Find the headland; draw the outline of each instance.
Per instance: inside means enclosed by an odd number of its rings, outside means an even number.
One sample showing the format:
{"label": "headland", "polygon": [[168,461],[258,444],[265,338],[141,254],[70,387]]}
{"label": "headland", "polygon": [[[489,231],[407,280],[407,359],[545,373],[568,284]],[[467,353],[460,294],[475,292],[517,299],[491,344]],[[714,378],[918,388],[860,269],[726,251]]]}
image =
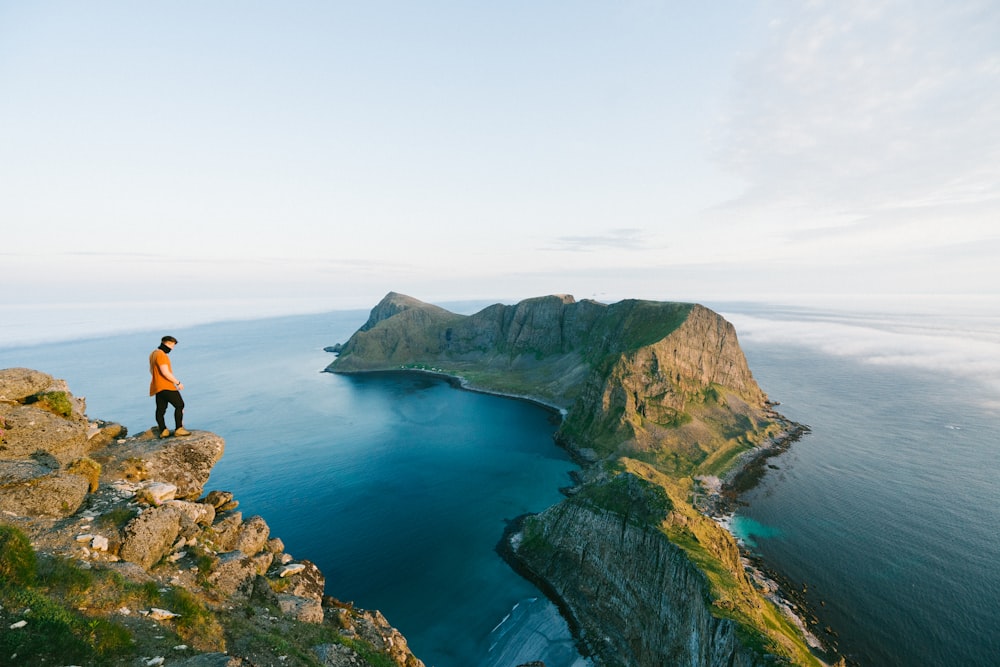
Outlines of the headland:
{"label": "headland", "polygon": [[731,324],[700,305],[629,300],[610,305],[558,295],[530,299],[511,306],[497,304],[465,317],[403,295],[390,293],[373,309],[367,322],[346,342],[335,347],[339,357],[326,368],[331,372],[416,371],[445,376],[467,389],[532,400],[560,411],[564,417],[555,437],[584,467],[564,501],[541,513],[520,518],[506,533],[499,550],[518,571],[533,581],[560,607],[584,650],[599,665],[825,665],[830,659],[771,581],[743,556],[723,517],[741,471],[745,480],[752,463],[786,447],[806,428],[783,417],[753,379]]}

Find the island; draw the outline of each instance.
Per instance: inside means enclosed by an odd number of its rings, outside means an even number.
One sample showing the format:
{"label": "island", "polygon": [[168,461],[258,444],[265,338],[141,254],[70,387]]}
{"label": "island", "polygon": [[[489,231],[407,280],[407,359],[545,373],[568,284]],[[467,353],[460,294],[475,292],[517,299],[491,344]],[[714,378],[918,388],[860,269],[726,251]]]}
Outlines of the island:
{"label": "island", "polygon": [[325,370],[342,374],[396,371],[435,373],[469,389],[534,400],[563,414],[555,438],[582,466],[564,501],[536,515],[521,517],[503,536],[499,550],[516,570],[532,581],[560,607],[582,648],[598,665],[744,667],[763,665],[824,665],[830,658],[774,584],[745,558],[723,521],[734,480],[754,462],[786,446],[806,428],[781,416],[753,378],[731,323],[699,304],[625,300],[610,305],[560,294],[528,299],[513,305],[495,304],[471,315],[458,314],[399,293],[389,293],[373,308],[366,323],[345,342],[334,347],[338,356]]}

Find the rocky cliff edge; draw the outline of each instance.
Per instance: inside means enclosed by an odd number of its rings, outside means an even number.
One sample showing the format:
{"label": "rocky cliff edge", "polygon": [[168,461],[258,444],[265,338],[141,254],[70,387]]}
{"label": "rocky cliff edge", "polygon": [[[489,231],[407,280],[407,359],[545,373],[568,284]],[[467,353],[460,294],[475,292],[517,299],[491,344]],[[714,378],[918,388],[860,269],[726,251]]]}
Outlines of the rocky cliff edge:
{"label": "rocky cliff edge", "polygon": [[290,556],[261,516],[243,517],[231,492],[203,490],[213,466],[223,456],[224,440],[211,432],[195,431],[188,437],[160,439],[147,432],[129,438],[121,425],[87,419],[84,399],[73,396],[63,381],[27,368],[0,369],[0,663],[14,665],[57,664],[234,667],[273,665],[367,665],[420,667],[424,664],[411,653],[404,638],[378,611],[365,611],[325,595],[325,577],[312,562]]}

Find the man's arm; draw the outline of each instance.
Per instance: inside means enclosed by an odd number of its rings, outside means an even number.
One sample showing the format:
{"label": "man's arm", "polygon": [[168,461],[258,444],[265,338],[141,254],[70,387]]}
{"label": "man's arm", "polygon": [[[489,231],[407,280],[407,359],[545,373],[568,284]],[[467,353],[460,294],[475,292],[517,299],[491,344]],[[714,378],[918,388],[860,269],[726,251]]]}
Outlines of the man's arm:
{"label": "man's arm", "polygon": [[174,384],[177,390],[183,389],[183,385],[172,373],[168,365],[166,364],[160,364],[158,367],[161,374],[169,381]]}

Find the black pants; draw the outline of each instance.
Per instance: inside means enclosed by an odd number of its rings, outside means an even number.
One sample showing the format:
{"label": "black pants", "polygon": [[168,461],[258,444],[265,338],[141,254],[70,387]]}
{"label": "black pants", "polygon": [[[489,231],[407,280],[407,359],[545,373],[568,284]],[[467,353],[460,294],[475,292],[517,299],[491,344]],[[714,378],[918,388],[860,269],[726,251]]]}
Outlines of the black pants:
{"label": "black pants", "polygon": [[155,416],[157,425],[160,430],[166,430],[165,419],[165,415],[168,404],[174,406],[174,419],[176,428],[181,428],[183,425],[183,414],[184,402],[179,391],[173,390],[161,390],[155,394],[156,409]]}

